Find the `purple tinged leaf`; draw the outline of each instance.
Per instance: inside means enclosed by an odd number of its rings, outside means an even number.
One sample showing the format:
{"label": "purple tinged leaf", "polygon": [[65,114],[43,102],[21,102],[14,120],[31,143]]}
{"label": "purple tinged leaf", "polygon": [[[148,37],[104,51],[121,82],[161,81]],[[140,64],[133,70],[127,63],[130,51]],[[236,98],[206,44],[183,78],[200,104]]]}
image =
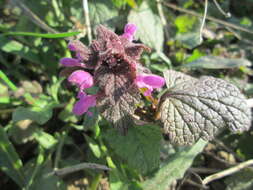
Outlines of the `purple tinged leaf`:
{"label": "purple tinged leaf", "polygon": [[76,56],[80,61],[84,61],[84,62],[89,60],[90,56],[90,52],[91,53],[89,49],[81,42],[78,40],[73,40],[69,42],[68,47],[70,50],[76,52]]}

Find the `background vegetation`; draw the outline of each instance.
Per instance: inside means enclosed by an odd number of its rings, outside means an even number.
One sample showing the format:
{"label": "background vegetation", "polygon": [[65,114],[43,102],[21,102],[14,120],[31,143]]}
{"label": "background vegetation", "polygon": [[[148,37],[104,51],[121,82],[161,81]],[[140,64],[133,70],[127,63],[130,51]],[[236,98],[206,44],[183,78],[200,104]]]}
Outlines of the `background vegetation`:
{"label": "background vegetation", "polygon": [[[138,189],[201,189],[201,188],[234,190],[245,189],[253,189],[253,169],[248,168],[203,186],[201,179],[242,162],[253,158],[253,130],[239,135],[224,131],[217,139],[209,143],[201,141],[190,147],[172,146],[166,136],[162,136],[160,129],[155,126],[145,126],[130,129],[127,136],[121,136],[93,110],[94,117],[77,117],[71,113],[76,92],[60,75],[59,58],[72,56],[67,48],[67,41],[75,36],[82,39],[85,44],[89,43],[87,23],[85,20],[82,0],[18,0],[2,0],[0,6],[0,148],[0,185],[1,189],[89,189],[133,190]],[[89,17],[93,38],[96,25],[101,24],[106,25],[120,35],[126,22],[135,23],[138,27],[137,39],[153,49],[152,53],[143,55],[141,62],[157,74],[162,75],[162,71],[169,68],[187,73],[193,76],[209,75],[224,79],[233,83],[250,99],[253,94],[252,76],[253,46],[253,0],[240,1],[236,0],[209,0],[207,16],[204,28],[200,36],[202,18],[206,1],[198,0],[165,0],[161,2],[153,0],[89,0]]]}

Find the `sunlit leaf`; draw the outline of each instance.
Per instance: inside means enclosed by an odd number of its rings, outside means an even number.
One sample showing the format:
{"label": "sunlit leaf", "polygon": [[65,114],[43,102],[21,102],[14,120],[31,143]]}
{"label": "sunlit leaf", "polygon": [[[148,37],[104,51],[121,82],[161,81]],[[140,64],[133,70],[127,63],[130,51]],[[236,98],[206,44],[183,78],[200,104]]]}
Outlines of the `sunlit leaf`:
{"label": "sunlit leaf", "polygon": [[49,149],[53,147],[57,142],[57,141],[52,135],[41,130],[36,130],[36,131],[33,136],[34,136],[34,138],[38,141],[40,145],[46,149]]}
{"label": "sunlit leaf", "polygon": [[[169,83],[168,90],[161,98],[159,108],[161,116],[161,120],[163,124],[165,133],[169,136],[171,142],[178,144],[192,144],[201,138],[205,140],[213,139],[215,135],[219,133],[222,129],[227,128],[234,132],[241,132],[249,129],[251,122],[251,113],[250,109],[247,105],[245,98],[238,88],[231,84],[223,80],[211,77],[202,77],[198,80],[181,73],[171,71],[165,73],[166,82]],[[171,79],[177,78],[175,86],[171,88],[169,87],[174,85]]]}

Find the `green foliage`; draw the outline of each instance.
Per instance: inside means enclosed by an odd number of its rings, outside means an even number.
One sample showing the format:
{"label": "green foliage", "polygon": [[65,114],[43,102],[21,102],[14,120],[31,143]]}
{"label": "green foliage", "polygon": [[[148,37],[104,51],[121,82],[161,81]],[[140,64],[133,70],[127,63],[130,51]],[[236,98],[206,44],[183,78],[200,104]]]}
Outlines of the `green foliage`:
{"label": "green foliage", "polygon": [[34,37],[49,38],[61,38],[73,36],[78,34],[81,32],[70,32],[55,34],[43,34],[39,33],[27,32],[8,32],[3,34],[6,36],[30,36]]}
{"label": "green foliage", "polygon": [[175,20],[175,24],[177,28],[178,31],[177,32],[176,39],[188,48],[191,49],[197,46],[201,43],[200,34],[199,35],[200,29],[201,21],[197,18],[193,16],[185,15],[180,15],[182,16],[178,16]]}
{"label": "green foliage", "polygon": [[119,135],[116,130],[112,129],[105,134],[105,138],[116,154],[124,160],[126,160],[130,167],[134,169],[137,169],[140,173],[145,174],[152,171],[157,168],[158,168],[159,164],[159,157],[161,134],[159,127],[150,125],[145,125],[141,126],[136,126],[129,128],[128,135],[124,136]]}
{"label": "green foliage", "polygon": [[0,166],[1,170],[5,172],[7,175],[21,187],[24,187],[25,183],[25,177],[23,172],[22,163],[22,162],[19,157],[15,150],[15,149],[9,140],[4,128],[0,127]]}
{"label": "green foliage", "polygon": [[253,187],[253,180],[252,178],[253,174],[253,170],[251,169],[245,169],[241,171],[233,176],[228,177],[225,181],[225,182],[227,185],[226,190],[251,190]]}
{"label": "green foliage", "polygon": [[192,68],[197,68],[214,69],[229,69],[234,68],[251,66],[251,62],[249,60],[243,59],[230,59],[213,56],[204,56],[196,60],[185,65],[184,66]]}
{"label": "green foliage", "polygon": [[128,21],[136,24],[138,28],[136,36],[145,44],[159,52],[162,52],[164,40],[164,36],[163,27],[161,21],[157,15],[153,13],[151,8],[148,5],[146,1],[145,0],[137,10],[131,10],[128,17]]}
{"label": "green foliage", "polygon": [[186,147],[170,156],[170,157],[163,166],[155,175],[155,176],[149,179],[143,183],[143,186],[145,190],[151,190],[155,189],[160,190],[166,190],[168,187],[173,181],[183,177],[185,172],[191,165],[193,161],[197,154],[198,154],[202,151],[206,144],[206,142],[202,140],[199,140],[196,144],[191,147]]}
{"label": "green foliage", "polygon": [[30,108],[20,107],[15,110],[13,114],[13,121],[15,122],[23,120],[28,119],[35,121],[39,124],[41,124],[41,125],[45,123],[52,117],[52,113],[53,105],[48,105],[42,108],[40,107],[32,107]]}
{"label": "green foliage", "polygon": [[[231,13],[232,18],[225,18],[212,1],[208,1],[208,16],[228,22],[220,25],[217,21],[206,20],[202,34],[200,36],[200,26],[202,19],[167,4],[174,4],[180,8],[186,8],[203,16],[204,1],[183,0],[167,1],[160,1],[130,0],[88,0],[90,26],[94,38],[96,27],[101,23],[121,35],[125,24],[129,22],[136,24],[138,28],[134,43],[143,43],[153,50],[149,53],[145,53],[139,61],[154,73],[160,75],[168,69],[174,70],[166,74],[166,84],[168,89],[154,91],[152,104],[142,96],[143,104],[138,101],[129,109],[138,125],[130,127],[128,132],[124,137],[100,116],[98,108],[89,109],[92,115],[77,116],[72,113],[73,106],[77,100],[74,86],[70,87],[65,78],[58,76],[62,69],[59,65],[59,60],[63,57],[72,57],[67,45],[70,39],[80,39],[88,46],[86,18],[81,0],[24,1],[3,1],[0,5],[1,14],[0,21],[0,161],[0,187],[4,189],[22,189],[47,190],[81,188],[92,190],[99,189],[126,190],[165,190],[177,181],[177,189],[197,189],[188,183],[190,178],[197,185],[202,185],[200,180],[185,174],[190,167],[204,168],[227,167],[224,163],[229,161],[219,155],[219,151],[229,151],[236,162],[252,159],[252,148],[253,138],[252,127],[247,133],[233,134],[226,130],[217,136],[227,147],[210,144],[203,150],[207,143],[198,138],[210,139],[222,127],[230,128],[234,131],[248,128],[250,113],[243,96],[231,85],[221,79],[231,82],[237,86],[247,95],[247,99],[253,98],[252,69],[253,54],[252,49],[252,1],[223,0],[217,1],[224,10]],[[221,187],[227,190],[252,189],[252,170],[249,168],[208,185],[210,190]],[[69,171],[79,168],[84,163],[99,163],[112,170],[104,172],[98,169],[84,169],[61,176],[52,175],[53,171],[67,167]],[[184,144],[197,143],[188,147],[172,145],[175,141]],[[98,88],[89,88],[89,94],[96,94]],[[220,79],[201,77],[203,75],[215,76]],[[236,27],[244,27],[248,32],[237,30]],[[113,114],[120,116],[115,105]],[[160,112],[165,129],[161,128]],[[197,172],[202,179],[207,176]],[[157,103],[162,96],[162,102]],[[197,154],[202,154],[196,159]],[[203,36],[203,42],[199,39]],[[132,107],[138,107],[137,111]],[[232,123],[236,123],[237,128]]]}
{"label": "green foliage", "polygon": [[27,46],[17,41],[13,40],[8,40],[5,36],[1,35],[0,36],[0,49],[5,52],[10,53],[12,53],[20,56],[26,59],[35,63],[40,63],[39,59],[37,55],[38,51],[35,49],[31,49]]}
{"label": "green foliage", "polygon": [[118,15],[118,11],[110,1],[96,0],[98,1],[93,1],[89,4],[90,12],[91,23],[94,27],[95,26],[99,24],[102,24],[109,27],[114,28],[113,21]]}

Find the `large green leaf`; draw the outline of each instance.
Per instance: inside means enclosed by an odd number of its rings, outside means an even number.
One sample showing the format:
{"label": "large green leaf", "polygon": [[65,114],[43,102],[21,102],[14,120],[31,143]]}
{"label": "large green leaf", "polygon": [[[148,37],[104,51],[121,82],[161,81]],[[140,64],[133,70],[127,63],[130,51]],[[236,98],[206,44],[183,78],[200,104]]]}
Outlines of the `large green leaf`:
{"label": "large green leaf", "polygon": [[17,108],[13,113],[12,117],[14,122],[15,122],[28,119],[35,121],[39,124],[41,124],[41,125],[45,123],[52,117],[52,113],[53,105],[47,105],[49,106],[41,107],[32,107],[28,108],[22,107]]}
{"label": "large green leaf", "polygon": [[201,138],[205,140],[209,140],[213,139],[215,135],[223,129],[227,128],[234,132],[241,132],[249,129],[251,122],[251,112],[244,96],[237,87],[223,80],[211,77],[201,77],[199,80],[175,71],[165,71],[164,74],[169,89],[161,98],[159,106],[159,111],[161,114],[161,120],[163,124],[165,133],[167,133],[172,143],[181,144],[192,144]]}
{"label": "large green leaf", "polygon": [[252,65],[250,61],[245,59],[233,59],[225,58],[214,56],[204,56],[192,62],[185,65],[184,65],[185,67],[196,68],[215,69],[226,69],[237,68],[241,66],[250,66]]}
{"label": "large green leaf", "polygon": [[159,127],[155,126],[146,125],[142,126],[135,126],[130,128],[126,136],[119,135],[115,129],[111,129],[104,135],[109,144],[113,149],[118,156],[119,156],[129,164],[129,166],[135,169],[144,174],[150,172],[155,169],[159,166],[160,150],[161,133]]}
{"label": "large green leaf", "polygon": [[163,48],[164,39],[164,35],[163,28],[160,18],[155,14],[154,14],[146,1],[145,0],[137,10],[133,9],[130,12],[128,19],[129,22],[136,24],[138,29],[136,34],[137,38],[140,38],[143,43],[153,48],[159,52],[161,52]]}
{"label": "large green leaf", "polygon": [[24,175],[22,169],[22,162],[19,157],[15,150],[15,149],[9,140],[4,128],[0,127],[0,169],[10,177],[14,181],[21,187],[24,187],[25,183],[25,180]]}
{"label": "large green leaf", "polygon": [[167,190],[169,185],[175,180],[182,178],[187,169],[190,167],[194,159],[203,149],[206,144],[206,142],[202,140],[199,140],[194,146],[190,147],[186,147],[181,150],[173,155],[171,157],[155,175],[155,176],[147,180],[143,183],[143,186],[145,190]]}

